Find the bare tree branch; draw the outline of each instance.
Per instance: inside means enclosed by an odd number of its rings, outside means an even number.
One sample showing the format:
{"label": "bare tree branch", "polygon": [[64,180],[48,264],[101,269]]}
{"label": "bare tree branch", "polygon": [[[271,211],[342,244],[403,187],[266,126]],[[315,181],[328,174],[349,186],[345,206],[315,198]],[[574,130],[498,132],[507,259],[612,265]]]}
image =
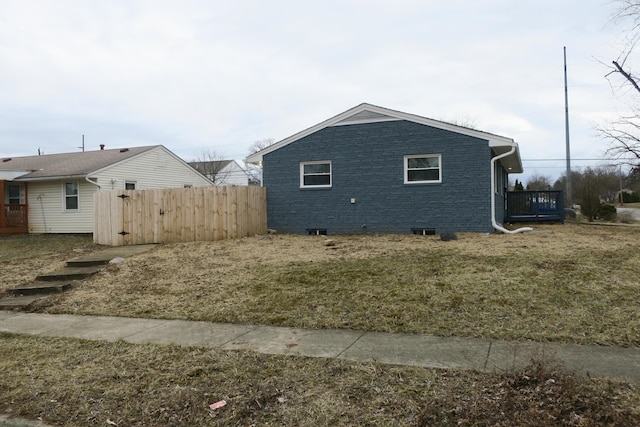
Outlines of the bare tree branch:
{"label": "bare tree branch", "polygon": [[190,161],[189,164],[195,169],[210,180],[215,185],[222,185],[228,177],[231,171],[225,169],[229,161],[224,159],[224,156],[214,150],[205,150],[196,158]]}
{"label": "bare tree branch", "polygon": [[249,147],[249,155],[251,155],[258,152],[263,150],[263,149],[267,148],[275,143],[275,139],[271,138],[265,138],[265,139],[254,141]]}
{"label": "bare tree branch", "polygon": [[622,68],[618,63],[617,61],[612,61],[613,64],[619,73],[621,73],[633,86],[638,92],[640,92],[640,88],[638,84],[634,78],[628,73],[622,69]]}

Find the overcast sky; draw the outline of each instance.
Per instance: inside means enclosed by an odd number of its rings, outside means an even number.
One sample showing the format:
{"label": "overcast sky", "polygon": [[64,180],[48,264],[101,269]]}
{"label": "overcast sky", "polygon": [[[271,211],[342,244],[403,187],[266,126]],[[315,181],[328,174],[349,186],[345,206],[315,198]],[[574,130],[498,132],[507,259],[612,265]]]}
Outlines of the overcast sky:
{"label": "overcast sky", "polygon": [[[446,0],[235,1],[191,0],[170,1],[160,0],[0,0],[0,157],[78,151],[84,134],[87,151],[104,144],[109,148],[162,144],[188,161],[211,149],[227,158],[244,158],[251,142],[268,138],[282,139],[364,102],[436,119],[469,123],[481,130],[512,138],[519,143],[526,174],[514,178],[526,179],[532,172],[556,178],[564,172],[565,162],[531,161],[535,159],[565,159],[563,46],[567,47],[572,158],[600,158],[606,146],[595,134],[594,125],[627,110],[626,104],[612,93],[605,65],[618,57],[623,27],[610,23],[615,6],[608,0]],[[573,160],[574,167],[594,165],[599,162]]]}

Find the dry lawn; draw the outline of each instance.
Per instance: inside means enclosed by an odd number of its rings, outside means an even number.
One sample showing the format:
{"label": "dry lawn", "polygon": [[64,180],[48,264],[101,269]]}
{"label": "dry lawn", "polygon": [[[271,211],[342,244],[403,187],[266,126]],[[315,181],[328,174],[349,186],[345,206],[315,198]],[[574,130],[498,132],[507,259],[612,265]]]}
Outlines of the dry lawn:
{"label": "dry lawn", "polygon": [[[328,247],[323,237],[273,235],[232,241],[164,245],[109,268],[72,291],[54,298],[38,311],[206,320],[326,328],[332,327],[504,338],[638,345],[639,229],[568,225],[535,228],[548,233],[517,235],[459,235],[459,240],[444,242],[435,237],[397,235],[332,237]],[[327,359],[263,355],[250,352],[228,352],[202,348],[87,341],[0,333],[0,412],[66,426],[248,426],[252,425],[341,426],[561,426],[640,425],[640,391],[636,385],[602,379],[581,378],[561,371],[551,358],[534,359],[528,368],[497,374],[434,370]],[[38,272],[52,270],[74,255],[93,250],[89,240],[42,236],[25,238],[0,238],[0,263],[6,288],[30,279]],[[212,412],[207,405],[225,399],[228,405]]]}
{"label": "dry lawn", "polygon": [[0,236],[0,270],[2,274],[2,280],[0,284],[0,291],[18,285],[31,281],[38,275],[63,267],[66,260],[72,257],[95,250],[96,246],[92,242],[92,235],[54,234],[47,235],[34,235]]}
{"label": "dry lawn", "polygon": [[[249,352],[225,352],[200,348],[85,341],[70,339],[19,336],[0,333],[0,413],[42,420],[55,425],[84,426],[371,426],[625,426],[640,425],[640,392],[634,386],[609,380],[579,378],[556,371],[551,364],[534,362],[526,370],[494,375],[471,372],[443,371],[326,359],[261,355]],[[208,405],[221,400],[228,402],[223,408],[212,411]]]}
{"label": "dry lawn", "polygon": [[438,335],[630,346],[640,345],[640,311],[637,306],[637,296],[640,290],[640,227],[567,225],[536,226],[537,233],[509,235],[460,234],[455,241],[441,241],[437,236],[381,235],[331,236],[332,245],[327,246],[325,236],[272,235],[228,241],[163,245],[109,269],[84,283],[80,288],[59,297],[40,309],[50,312],[182,319],[317,328],[339,328],[391,332],[425,333]]}

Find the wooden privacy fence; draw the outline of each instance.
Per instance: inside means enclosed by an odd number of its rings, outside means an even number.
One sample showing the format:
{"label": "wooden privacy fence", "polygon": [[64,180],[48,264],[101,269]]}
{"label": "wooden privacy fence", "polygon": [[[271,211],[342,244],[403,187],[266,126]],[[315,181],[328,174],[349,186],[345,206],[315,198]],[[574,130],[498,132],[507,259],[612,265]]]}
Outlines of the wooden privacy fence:
{"label": "wooden privacy fence", "polygon": [[200,187],[154,190],[117,190],[96,192],[94,200],[95,217],[94,226],[94,243],[113,246],[155,243],[167,243],[216,240],[237,238],[266,233],[266,191],[265,187],[249,186],[223,186],[221,187]]}

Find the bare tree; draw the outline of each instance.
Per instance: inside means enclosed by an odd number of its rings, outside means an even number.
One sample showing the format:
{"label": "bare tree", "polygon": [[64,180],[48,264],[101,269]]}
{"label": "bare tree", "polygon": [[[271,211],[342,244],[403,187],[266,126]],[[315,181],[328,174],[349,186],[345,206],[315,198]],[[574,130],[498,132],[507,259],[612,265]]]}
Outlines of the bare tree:
{"label": "bare tree", "polygon": [[[609,67],[611,71],[606,76],[614,92],[618,92],[626,88],[636,95],[640,94],[640,77],[636,75],[631,62],[632,55],[640,39],[640,0],[616,0],[618,7],[612,19],[614,23],[627,26],[621,53],[612,63]],[[596,127],[596,131],[610,145],[605,154],[620,160],[624,164],[629,164],[633,166],[640,164],[640,119],[637,109],[632,107],[632,114],[623,116],[607,125]],[[613,80],[613,76],[622,76],[622,81]]]}
{"label": "bare tree", "polygon": [[636,92],[640,93],[640,87],[638,83],[638,79],[632,69],[632,65],[628,62],[636,46],[640,40],[640,0],[617,0],[618,8],[614,14],[612,21],[616,24],[628,25],[625,34],[622,51],[615,60],[612,61],[611,72],[606,75],[608,76],[620,74],[623,78],[623,84],[629,84]]}
{"label": "bare tree", "polygon": [[526,187],[527,190],[542,190],[542,191],[551,189],[551,179],[550,177],[537,174],[533,174],[527,182]]}
{"label": "bare tree", "polygon": [[249,147],[249,155],[251,155],[258,152],[263,150],[263,149],[267,148],[275,143],[275,139],[271,138],[265,138],[265,139],[254,141]]}
{"label": "bare tree", "polygon": [[195,169],[210,180],[215,185],[222,185],[228,177],[230,170],[224,168],[232,161],[228,160],[225,160],[223,155],[213,150],[204,150],[197,158],[187,162]]}
{"label": "bare tree", "polygon": [[622,117],[605,126],[596,127],[598,134],[605,139],[609,145],[606,151],[607,156],[617,159],[620,163],[635,166],[640,164],[640,118],[636,115],[632,116]]}

